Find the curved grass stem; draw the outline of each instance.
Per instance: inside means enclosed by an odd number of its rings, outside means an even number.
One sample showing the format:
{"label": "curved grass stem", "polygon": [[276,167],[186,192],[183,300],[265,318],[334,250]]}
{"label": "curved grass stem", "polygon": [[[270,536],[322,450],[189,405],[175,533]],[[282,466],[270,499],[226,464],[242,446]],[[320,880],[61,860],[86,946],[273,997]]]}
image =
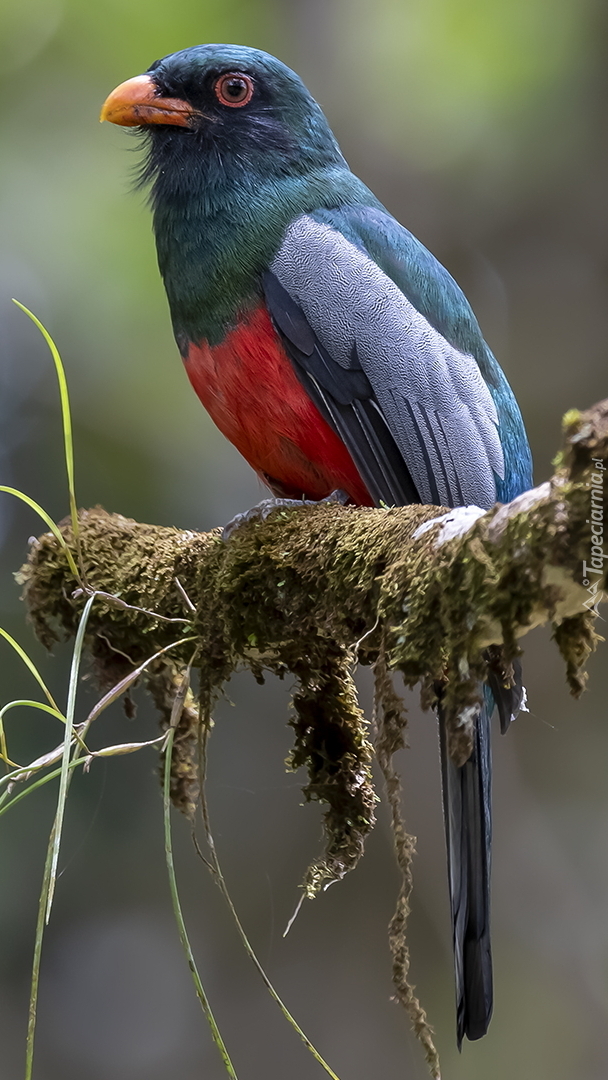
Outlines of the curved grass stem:
{"label": "curved grass stem", "polygon": [[56,828],[54,823],[49,839],[39,902],[34,949],[28,1018],[26,1045],[26,1058],[24,1080],[31,1080],[32,1075],[37,1009],[41,956],[48,896],[50,884]]}
{"label": "curved grass stem", "polygon": [[198,971],[187,932],[178,892],[173,856],[171,822],[171,802],[170,798],[172,754],[176,727],[180,717],[189,677],[189,668],[182,687],[181,701],[176,699],[177,708],[174,708],[170,726],[168,730],[165,749],[164,784],[164,829],[166,862],[173,908],[181,943],[187,959],[198,998],[210,1028],[213,1040],[218,1050],[227,1073],[231,1080],[239,1080],[218,1027]]}
{"label": "curved grass stem", "polygon": [[207,843],[211,859],[211,864],[206,860],[200,850],[193,830],[193,837],[198,853],[212,872],[228,907],[244,947],[270,994],[285,1018],[301,1039],[316,1061],[333,1080],[340,1079],[321,1055],[285,1005],[262,966],[245,932],[227,887],[220,865],[211,831],[205,781],[207,765],[207,748],[209,733],[209,725],[204,723],[201,738],[201,810]]}
{"label": "curved grass stem", "polygon": [[88,600],[81,615],[76,636],[69,680],[65,729],[58,800],[54,829],[53,846],[45,921],[48,925],[54,894],[58,860],[69,780],[69,768],[72,745],[77,688],[87,623],[95,597],[94,593]]}
{"label": "curved grass stem", "polygon": [[51,694],[37,668],[26,652],[7,631],[0,627],[0,637],[4,638],[11,646],[21,659],[38,683],[52,708],[60,712],[57,704]]}
{"label": "curved grass stem", "polygon": [[79,546],[79,525],[75,491],[73,437],[68,387],[63,364],[58,350],[51,336],[41,322],[30,310],[17,300],[13,299],[14,303],[26,314],[37,327],[47,343],[55,365],[60,395],[66,470],[67,474],[72,529],[75,542]]}
{"label": "curved grass stem", "polygon": [[73,555],[65,539],[58,526],[42,507],[37,502],[27,495],[17,489],[4,485],[0,485],[0,492],[8,493],[22,501],[38,514],[39,517],[43,520],[55,537],[64,552],[71,571],[77,581],[81,581],[81,576],[76,565]]}
{"label": "curved grass stem", "polygon": [[[18,794],[6,805],[2,805],[9,794],[7,790],[0,799],[0,816],[36,789],[56,777],[61,778],[56,815],[49,839],[39,903],[32,971],[26,1049],[25,1080],[31,1080],[32,1074],[41,955],[44,931],[51,909],[65,807],[71,774],[77,765],[87,766],[91,755],[71,759],[71,747],[85,738],[91,724],[101,710],[93,710],[79,730],[77,739],[73,740],[76,694],[87,622],[95,597],[94,593],[87,601],[82,614],[77,632],[71,667],[66,714],[58,714],[65,722],[65,733],[61,767],[45,775]],[[16,643],[4,632],[41,683],[46,690],[31,662]],[[116,752],[130,752],[134,744],[125,745],[121,747],[106,748]],[[183,643],[183,639],[160,650],[158,656]],[[237,1080],[233,1069],[229,1074],[232,1080]],[[104,708],[111,702],[106,694]],[[173,884],[176,894],[175,875],[173,871]],[[120,693],[115,693],[111,700],[116,700]],[[174,727],[170,732],[172,747]],[[128,682],[124,680],[126,690]]]}

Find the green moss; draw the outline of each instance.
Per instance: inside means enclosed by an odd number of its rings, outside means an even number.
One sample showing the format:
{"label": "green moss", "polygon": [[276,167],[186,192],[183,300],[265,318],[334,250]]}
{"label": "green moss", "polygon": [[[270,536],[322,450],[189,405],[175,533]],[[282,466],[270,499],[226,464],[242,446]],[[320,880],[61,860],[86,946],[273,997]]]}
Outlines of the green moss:
{"label": "green moss", "polygon": [[[438,547],[436,527],[413,539],[420,525],[447,512],[435,507],[369,509],[323,504],[273,512],[265,521],[251,521],[224,543],[218,529],[206,535],[138,523],[98,508],[80,513],[82,556],[88,587],[102,592],[91,613],[86,641],[98,680],[106,689],[160,650],[170,648],[144,675],[166,726],[182,672],[192,659],[200,680],[201,715],[208,717],[226,681],[238,667],[248,667],[261,682],[266,671],[297,678],[291,723],[296,736],[290,766],[307,768],[304,796],[325,804],[326,850],[307,872],[303,886],[311,897],[327,882],[340,878],[357,863],[374,820],[375,795],[371,778],[372,752],[366,722],[358,706],[352,675],[356,663],[384,665],[379,752],[393,810],[396,850],[405,883],[391,936],[397,989],[433,1062],[431,1031],[407,981],[405,925],[409,900],[411,844],[396,815],[395,777],[390,761],[404,731],[398,707],[387,709],[387,674],[399,670],[408,686],[420,685],[423,706],[430,707],[440,692],[447,719],[450,753],[460,763],[470,754],[473,719],[462,722],[468,706],[477,701],[488,664],[508,681],[520,631],[541,611],[551,621],[560,595],[543,574],[547,566],[560,567],[576,580],[590,546],[589,479],[593,461],[608,455],[608,402],[585,414],[569,413],[566,419],[566,446],[559,459],[559,472],[544,497],[512,517],[499,508],[479,519],[465,534]],[[62,550],[51,533],[34,543],[20,579],[35,632],[46,645],[74,633],[86,596],[76,587]],[[177,732],[171,794],[176,805],[191,815],[198,796],[199,710],[189,699]],[[582,611],[557,625],[553,634],[566,662],[568,683],[575,694],[584,687],[584,664],[597,639],[592,614]],[[178,581],[195,605],[190,613]],[[499,627],[496,638],[488,638],[488,626]],[[72,544],[70,523],[61,527]],[[490,640],[503,642],[486,650]]]}

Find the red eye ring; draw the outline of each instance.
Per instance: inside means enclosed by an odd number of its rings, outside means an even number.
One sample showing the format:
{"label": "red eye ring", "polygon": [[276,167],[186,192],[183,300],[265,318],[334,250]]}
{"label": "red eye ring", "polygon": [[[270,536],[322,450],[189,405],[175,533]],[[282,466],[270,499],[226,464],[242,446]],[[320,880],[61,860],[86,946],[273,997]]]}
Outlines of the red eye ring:
{"label": "red eye ring", "polygon": [[214,91],[221,104],[234,108],[242,107],[250,101],[254,92],[254,84],[252,79],[247,75],[241,72],[228,72],[218,78],[214,85]]}

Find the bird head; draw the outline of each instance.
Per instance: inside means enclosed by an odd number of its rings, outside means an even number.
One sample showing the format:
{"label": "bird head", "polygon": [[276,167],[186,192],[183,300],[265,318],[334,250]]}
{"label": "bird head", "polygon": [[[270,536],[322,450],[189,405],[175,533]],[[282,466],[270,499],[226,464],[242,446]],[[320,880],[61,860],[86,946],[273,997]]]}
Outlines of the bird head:
{"label": "bird head", "polygon": [[242,46],[206,44],[176,52],[152,64],[146,72],[119,85],[103,104],[100,120],[142,130],[149,137],[149,155],[144,179],[156,179],[169,167],[196,160],[200,169],[225,176],[245,171],[262,176],[300,174],[312,168],[345,164],[323,113],[296,73],[268,53]]}

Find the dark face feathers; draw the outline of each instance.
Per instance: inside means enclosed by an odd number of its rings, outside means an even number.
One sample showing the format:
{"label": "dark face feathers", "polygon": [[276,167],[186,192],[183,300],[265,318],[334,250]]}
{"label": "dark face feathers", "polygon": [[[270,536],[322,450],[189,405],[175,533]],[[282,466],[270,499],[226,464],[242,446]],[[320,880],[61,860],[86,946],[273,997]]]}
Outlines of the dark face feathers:
{"label": "dark face feathers", "polygon": [[350,171],[321,110],[297,75],[273,56],[254,49],[231,45],[201,45],[170,55],[152,64],[146,73],[121,84],[105,101],[101,117],[136,131],[144,139],[145,158],[138,175],[139,186],[149,185],[159,265],[165,284],[176,333],[191,340],[220,341],[240,310],[260,301],[262,274],[270,265],[288,225],[297,215],[319,208],[364,202],[375,204],[374,197]]}
{"label": "dark face feathers", "polygon": [[[193,107],[193,116],[188,128],[156,124],[140,128],[148,142],[148,157],[141,176],[142,182],[159,182],[165,196],[172,176],[177,190],[187,162],[189,171],[196,161],[195,173],[205,172],[205,183],[219,184],[221,171],[224,183],[302,174],[313,168],[345,164],[333,135],[321,110],[296,73],[270,55],[258,50],[233,45],[201,45],[172,54],[152,64],[147,72],[161,97],[182,99]],[[239,100],[239,77],[252,89],[242,105]],[[227,93],[221,94],[222,77],[233,74],[236,79],[224,83]],[[228,97],[233,94],[234,104]]]}

